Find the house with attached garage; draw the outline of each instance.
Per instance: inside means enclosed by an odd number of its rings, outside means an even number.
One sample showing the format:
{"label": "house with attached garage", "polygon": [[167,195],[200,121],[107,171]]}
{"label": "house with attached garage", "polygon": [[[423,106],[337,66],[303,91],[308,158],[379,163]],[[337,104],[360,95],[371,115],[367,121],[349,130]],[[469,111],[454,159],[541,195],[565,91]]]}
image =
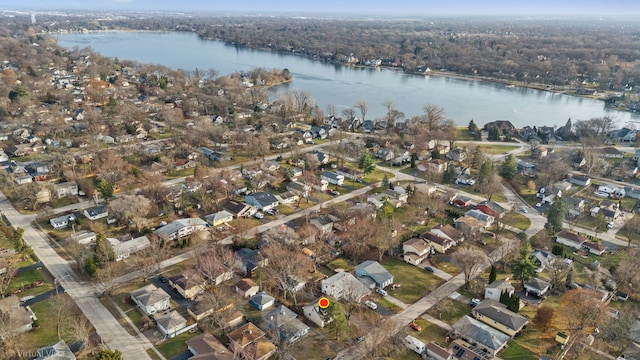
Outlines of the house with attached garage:
{"label": "house with attached garage", "polygon": [[344,298],[351,301],[360,302],[363,298],[371,293],[370,289],[349,272],[340,271],[328,278],[321,281],[321,289],[322,293],[331,296],[337,300],[339,300]]}
{"label": "house with attached garage", "polygon": [[499,352],[503,350],[507,345],[507,343],[511,338],[510,336],[486,324],[467,315],[465,315],[452,326],[454,332],[463,340],[474,345],[474,346],[482,351],[495,356]]}
{"label": "house with attached garage", "polygon": [[325,171],[320,174],[320,179],[326,181],[330,184],[342,186],[344,183],[344,176],[330,171]]}
{"label": "house with attached garage", "polygon": [[84,230],[74,234],[69,237],[70,241],[75,242],[82,245],[87,245],[92,243],[96,241],[98,235],[94,232],[88,232]]}
{"label": "house with attached garage", "polygon": [[381,265],[377,261],[367,260],[360,264],[355,267],[355,274],[360,280],[362,282],[370,288],[374,288],[375,287],[383,289],[385,287],[392,284],[394,279],[393,275],[389,272]]}
{"label": "house with attached garage", "polygon": [[102,218],[106,218],[108,215],[108,211],[106,206],[95,206],[97,207],[92,207],[84,210],[84,214],[87,219],[94,221]]}
{"label": "house with attached garage", "polygon": [[64,215],[62,216],[50,219],[50,225],[55,229],[67,228],[69,221],[73,221],[75,220],[75,216],[71,215]]}
{"label": "house with attached garage", "polygon": [[218,226],[232,221],[234,217],[231,213],[225,210],[221,210],[221,211],[211,214],[205,216],[205,220],[210,224],[213,226]]}
{"label": "house with attached garage", "polygon": [[209,227],[209,224],[205,221],[199,218],[185,218],[176,220],[155,230],[154,233],[162,239],[171,240],[175,240],[190,235],[190,234],[199,232]]}
{"label": "house with attached garage", "polygon": [[452,241],[454,246],[460,245],[464,240],[464,233],[456,228],[449,224],[439,224],[431,228],[430,232],[436,235],[441,237]]}
{"label": "house with attached garage", "polygon": [[527,317],[518,314],[510,310],[508,310],[506,305],[492,299],[485,299],[472,309],[472,315],[475,319],[479,320],[504,333],[512,337],[522,331],[529,321]]}
{"label": "house with attached garage", "polygon": [[614,147],[605,147],[600,149],[600,152],[603,158],[614,158],[619,159],[623,158],[623,153],[618,150]]}
{"label": "house with attached garage", "polygon": [[257,211],[255,207],[245,203],[240,203],[232,201],[226,201],[222,206],[223,210],[225,210],[232,214],[236,218],[247,218],[253,215]]}
{"label": "house with attached garage", "polygon": [[524,285],[525,291],[528,295],[534,295],[538,297],[542,297],[549,291],[551,287],[551,283],[545,280],[535,277],[528,282]]}
{"label": "house with attached garage", "polygon": [[149,247],[150,243],[149,239],[144,235],[130,240],[124,241],[120,241],[116,239],[112,238],[106,238],[111,245],[114,251],[116,261],[120,261],[128,258],[131,254],[139,252]]}
{"label": "house with attached garage", "polygon": [[77,196],[79,191],[77,183],[74,181],[68,181],[70,182],[65,182],[53,185],[56,191],[56,193],[58,198],[62,198],[70,196]]}
{"label": "house with attached garage", "polygon": [[406,241],[403,244],[403,255],[404,261],[408,263],[416,266],[426,259],[427,259],[431,252],[432,247],[430,242],[422,238],[417,237]]}
{"label": "house with attached garage", "polygon": [[478,204],[476,208],[482,212],[488,215],[492,216],[497,219],[501,219],[507,212],[504,208],[497,203],[493,201],[483,201]]}
{"label": "house with attached garage", "polygon": [[580,186],[589,186],[591,183],[591,179],[588,177],[580,175],[573,175],[568,178],[568,182],[575,185]]}
{"label": "house with attached garage", "polygon": [[204,293],[206,282],[200,274],[194,271],[185,271],[185,272],[169,277],[168,278],[168,284],[184,298],[189,300],[193,300],[199,295]]}
{"label": "house with attached garage", "polygon": [[568,246],[575,249],[581,249],[583,245],[586,241],[586,238],[563,228],[556,236],[556,242],[560,243],[560,244]]}
{"label": "house with attached garage", "polygon": [[594,255],[601,256],[606,252],[607,248],[607,246],[600,244],[592,242],[585,242],[583,245],[583,249]]}
{"label": "house with attached garage", "polygon": [[447,238],[443,237],[431,232],[427,232],[420,235],[420,237],[424,239],[429,242],[434,251],[443,254],[447,252],[450,248],[454,246],[454,242]]}
{"label": "house with attached garage", "polygon": [[250,322],[226,334],[229,339],[229,349],[231,353],[242,354],[242,359],[253,360],[266,360],[272,356],[276,351],[276,346],[265,338],[265,332]]}
{"label": "house with attached garage", "polygon": [[171,296],[166,291],[161,288],[159,288],[152,284],[146,286],[130,293],[131,298],[135,304],[139,307],[142,312],[149,315],[169,309],[171,306],[170,302]]}
{"label": "house with attached garage", "polygon": [[309,320],[321,328],[333,321],[332,317],[328,310],[320,308],[319,303],[319,298],[314,300],[308,304],[302,307],[303,315]]}
{"label": "house with attached garage", "polygon": [[472,234],[478,232],[485,227],[481,222],[472,217],[468,216],[463,216],[454,220],[455,227],[462,232]]}
{"label": "house with attached garage", "polygon": [[[187,325],[187,321],[181,314],[174,310],[173,311],[155,317],[156,324],[158,329],[164,334],[165,338],[173,338],[178,335],[188,330]],[[197,326],[197,324],[192,324]]]}
{"label": "house with attached garage", "polygon": [[505,292],[511,296],[515,292],[515,288],[510,282],[509,278],[506,278],[502,280],[497,280],[488,285],[485,289],[485,296],[484,294],[485,299],[491,299],[497,301],[499,301],[502,293]]}
{"label": "house with attached garage", "polygon": [[468,216],[473,218],[477,220],[481,223],[482,223],[484,228],[486,228],[492,225],[496,218],[490,215],[486,214],[479,210],[474,209],[468,211],[463,214],[466,216]]}
{"label": "house with attached garage", "polygon": [[261,211],[267,211],[274,208],[278,206],[279,202],[275,196],[269,193],[265,192],[256,192],[245,196],[245,200],[247,204],[252,205]]}
{"label": "house with attached garage", "polygon": [[585,208],[586,203],[584,199],[580,198],[572,197],[565,197],[565,199],[567,214],[576,217],[583,213]]}

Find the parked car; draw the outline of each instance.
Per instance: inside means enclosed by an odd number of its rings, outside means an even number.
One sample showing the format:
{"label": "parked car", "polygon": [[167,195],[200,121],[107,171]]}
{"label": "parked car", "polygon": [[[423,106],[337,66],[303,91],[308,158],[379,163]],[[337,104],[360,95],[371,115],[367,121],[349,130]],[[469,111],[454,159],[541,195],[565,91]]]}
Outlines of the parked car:
{"label": "parked car", "polygon": [[165,276],[161,275],[160,274],[159,279],[162,283],[166,283],[167,282],[167,278]]}
{"label": "parked car", "polygon": [[528,211],[525,207],[521,207],[520,210],[522,213],[528,213]]}
{"label": "parked car", "polygon": [[470,302],[470,304],[473,308],[474,307],[480,304],[481,300],[476,298],[472,298]]}
{"label": "parked car", "polygon": [[264,213],[260,212],[256,212],[254,215],[254,216],[256,219],[260,219],[264,218]]}
{"label": "parked car", "polygon": [[365,305],[369,307],[370,309],[375,310],[377,309],[377,304],[375,302],[368,300],[366,302],[365,300]]}
{"label": "parked car", "polygon": [[420,327],[415,321],[413,321],[409,323],[409,327],[419,332],[422,331],[421,325]]}
{"label": "parked car", "polygon": [[387,296],[388,295],[387,291],[383,290],[385,289],[380,288],[376,288],[376,292],[381,295],[383,296]]}
{"label": "parked car", "polygon": [[425,267],[425,270],[429,272],[433,272],[432,273],[434,272],[434,268],[430,266],[426,266],[428,267]]}
{"label": "parked car", "polygon": [[335,190],[333,190],[329,193],[334,196],[339,196],[340,194],[341,193]]}
{"label": "parked car", "polygon": [[362,342],[365,340],[365,336],[361,336],[359,337],[355,339],[354,338],[354,343],[357,344],[361,343]]}
{"label": "parked car", "polygon": [[613,228],[615,224],[613,222],[609,222],[607,225],[608,230],[609,229],[612,229]]}
{"label": "parked car", "polygon": [[542,206],[542,203],[539,202],[534,205],[539,208],[540,207]]}

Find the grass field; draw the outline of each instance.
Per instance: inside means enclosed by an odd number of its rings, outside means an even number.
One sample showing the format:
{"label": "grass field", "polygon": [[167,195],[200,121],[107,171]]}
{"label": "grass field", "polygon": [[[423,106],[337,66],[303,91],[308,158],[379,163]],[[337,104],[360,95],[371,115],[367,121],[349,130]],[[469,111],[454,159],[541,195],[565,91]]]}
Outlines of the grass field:
{"label": "grass field", "polygon": [[445,338],[448,331],[426,320],[422,319],[417,319],[416,323],[423,328],[421,332],[417,332],[407,327],[409,334],[421,340],[426,343],[428,342],[435,341],[441,344],[445,344]]}
{"label": "grass field", "polygon": [[502,220],[505,224],[512,226],[516,228],[524,231],[530,227],[531,223],[530,219],[523,215],[518,213],[507,213]]}
{"label": "grass field", "polygon": [[355,267],[355,266],[347,262],[345,259],[341,258],[337,258],[326,265],[331,269],[335,271],[337,269],[342,269],[347,272],[352,271]]}
{"label": "grass field", "polygon": [[[44,269],[38,270],[35,268],[24,272],[16,276],[11,282],[9,286],[8,291],[10,293],[24,286],[40,280],[47,282],[52,281]],[[43,284],[43,285],[36,288],[29,289],[30,292],[34,292],[40,294],[47,291],[46,289],[48,288],[47,284]],[[36,290],[40,288],[44,288],[40,292]],[[18,296],[26,296],[21,294]],[[29,293],[31,294],[26,295],[33,295],[33,293]]]}
{"label": "grass field", "polygon": [[387,269],[390,273],[394,275],[394,281],[402,286],[393,291],[393,296],[399,300],[407,304],[411,304],[418,300],[443,282],[442,280],[434,275],[419,268],[408,264],[394,258],[387,258],[381,262],[381,265]]}
{"label": "grass field", "polygon": [[433,307],[427,311],[428,314],[438,319],[451,324],[455,323],[459,319],[463,316],[470,314],[470,308],[467,304],[448,298],[446,298],[438,303],[435,307]]}
{"label": "grass field", "polygon": [[200,334],[198,330],[197,332],[193,333],[186,332],[177,336],[158,345],[156,347],[161,354],[167,359],[172,359],[177,356],[181,354],[187,350],[187,346],[185,341],[191,338]]}
{"label": "grass field", "polygon": [[503,351],[500,355],[501,358],[507,360],[511,359],[524,360],[535,360],[539,357],[534,353],[519,345],[516,340],[511,340],[508,344],[507,349]]}

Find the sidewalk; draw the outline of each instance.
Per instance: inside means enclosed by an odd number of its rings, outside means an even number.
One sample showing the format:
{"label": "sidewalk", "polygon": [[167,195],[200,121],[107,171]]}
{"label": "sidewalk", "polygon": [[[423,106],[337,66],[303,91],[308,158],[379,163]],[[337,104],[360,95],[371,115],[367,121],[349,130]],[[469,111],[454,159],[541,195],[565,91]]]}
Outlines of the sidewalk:
{"label": "sidewalk", "polygon": [[384,299],[399,307],[403,309],[403,310],[407,308],[409,305],[405,303],[390,295],[388,295],[384,297]]}
{"label": "sidewalk", "polygon": [[436,325],[445,330],[450,331],[454,329],[447,323],[437,319],[430,315],[426,314],[425,314],[420,317]]}

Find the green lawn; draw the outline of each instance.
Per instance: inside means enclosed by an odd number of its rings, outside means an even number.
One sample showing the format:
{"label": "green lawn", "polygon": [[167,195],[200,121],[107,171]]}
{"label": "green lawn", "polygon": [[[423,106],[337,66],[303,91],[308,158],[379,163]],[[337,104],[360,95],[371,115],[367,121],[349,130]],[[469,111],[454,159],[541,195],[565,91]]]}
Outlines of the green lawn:
{"label": "green lawn", "polygon": [[501,154],[520,148],[520,146],[514,145],[494,145],[470,143],[467,145],[469,149],[473,149],[477,146],[479,146],[483,153],[488,154]]}
{"label": "green lawn", "polygon": [[349,263],[343,258],[337,258],[335,259],[326,265],[331,269],[335,271],[337,269],[343,269],[343,270],[348,272],[352,271],[355,267],[355,266]]}
{"label": "green lawn", "polygon": [[[24,286],[40,280],[47,282],[49,278],[44,269],[38,270],[34,268],[28,271],[23,272],[14,278],[11,282],[8,289],[10,293]],[[46,288],[46,284],[40,287]]]}
{"label": "green lawn", "polygon": [[178,171],[172,172],[164,176],[168,179],[168,180],[183,177],[189,176],[193,176],[195,168],[187,168],[189,169],[185,169]]}
{"label": "green lawn", "polygon": [[452,324],[465,315],[470,315],[470,309],[468,305],[459,301],[454,300],[449,298],[446,298],[438,303],[438,304],[427,311],[427,313],[435,318],[443,321],[447,323]]}
{"label": "green lawn", "polygon": [[445,338],[448,331],[426,320],[422,319],[415,320],[418,325],[422,327],[422,332],[417,332],[407,327],[407,332],[411,335],[421,340],[426,343],[428,342],[435,341],[442,345],[445,344]]}
{"label": "green lawn", "polygon": [[456,136],[456,140],[463,141],[471,141],[475,140],[475,137],[469,131],[467,127],[457,127]]}
{"label": "green lawn", "polygon": [[[377,300],[378,304],[386,308],[395,313],[399,313],[403,309],[398,306],[385,299],[386,298],[382,297]],[[390,292],[392,296],[394,295],[395,291],[395,290]]]}
{"label": "green lawn", "polygon": [[516,340],[511,340],[508,344],[508,346],[500,355],[501,358],[507,360],[511,359],[524,360],[534,360],[538,359],[538,355],[537,355],[526,349],[518,344]]}
{"label": "green lawn", "polygon": [[29,339],[32,346],[39,348],[54,343],[58,341],[55,318],[53,313],[50,310],[51,304],[50,306],[51,299],[47,299],[31,306],[32,311],[34,312],[38,320],[37,321],[39,328],[29,333]]}
{"label": "green lawn", "polygon": [[147,349],[146,352],[149,357],[154,360],[161,360],[159,356],[156,353],[156,352],[151,349]]}
{"label": "green lawn", "polygon": [[393,291],[393,296],[407,304],[411,304],[418,300],[443,282],[441,279],[432,274],[417,267],[408,264],[394,258],[388,258],[380,262],[390,273],[394,275],[394,281],[402,286]]}
{"label": "green lawn", "polygon": [[167,359],[171,359],[184,352],[188,349],[185,341],[201,333],[198,330],[197,332],[193,333],[186,332],[177,336],[158,345],[156,347],[161,354]]}
{"label": "green lawn", "polygon": [[496,202],[507,203],[508,201],[508,200],[502,192],[497,192],[492,195],[491,200]]}
{"label": "green lawn", "polygon": [[531,223],[530,219],[523,215],[518,213],[507,213],[502,220],[505,224],[512,226],[516,228],[524,231],[530,227]]}

